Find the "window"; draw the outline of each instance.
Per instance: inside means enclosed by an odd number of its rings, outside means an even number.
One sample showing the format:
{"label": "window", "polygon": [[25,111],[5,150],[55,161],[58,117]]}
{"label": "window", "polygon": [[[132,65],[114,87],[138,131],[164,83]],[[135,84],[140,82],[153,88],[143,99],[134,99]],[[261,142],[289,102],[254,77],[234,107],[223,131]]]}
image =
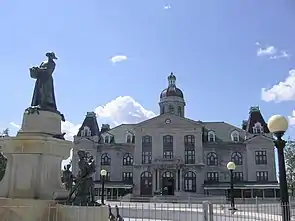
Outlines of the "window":
{"label": "window", "polygon": [[217,153],[211,152],[209,154],[208,152],[207,159],[207,165],[210,166],[217,166],[218,164],[218,158],[216,154]]}
{"label": "window", "polygon": [[192,135],[187,135],[184,137],[184,141],[185,145],[194,145],[195,143],[195,137]]}
{"label": "window", "polygon": [[169,107],[169,113],[174,113],[174,108],[171,104]]}
{"label": "window", "polygon": [[131,172],[123,172],[122,175],[122,179],[123,181],[132,182],[133,180],[133,173]]}
{"label": "window", "polygon": [[142,152],[142,164],[151,164],[152,162],[152,152]]}
{"label": "window", "polygon": [[123,166],[132,166],[133,164],[133,157],[130,153],[126,153],[123,157]]}
{"label": "window", "polygon": [[95,188],[95,196],[98,196],[99,194],[99,188]]}
{"label": "window", "polygon": [[131,135],[127,135],[126,141],[127,143],[131,143]]}
{"label": "window", "polygon": [[185,164],[195,164],[195,150],[185,150]]}
{"label": "window", "polygon": [[255,151],[255,161],[257,165],[263,165],[267,164],[267,158],[266,151]]}
{"label": "window", "polygon": [[132,142],[134,145],[135,141],[135,135],[133,135],[132,138]]}
{"label": "window", "polygon": [[[105,181],[110,181],[110,173],[108,171],[106,175],[104,178]],[[100,174],[100,180],[102,180],[102,176]]]}
{"label": "window", "polygon": [[208,141],[211,142],[215,142],[215,133],[213,131],[209,131],[208,134]]}
{"label": "window", "polygon": [[185,164],[195,164],[195,137],[192,135],[187,135],[184,137],[185,153]]}
{"label": "window", "polygon": [[182,107],[180,106],[178,106],[178,116],[182,116]]}
{"label": "window", "polygon": [[217,172],[207,172],[207,181],[217,181],[215,182],[219,181],[219,173]]}
{"label": "window", "polygon": [[237,165],[242,165],[243,163],[242,154],[239,152],[234,152],[233,154],[232,152],[231,161],[233,162]]}
{"label": "window", "polygon": [[196,192],[196,174],[194,172],[190,171],[189,171],[184,174],[184,191],[187,192]]}
{"label": "window", "polygon": [[243,172],[234,172],[233,177],[234,180],[237,181],[243,181],[244,180],[243,176]]}
{"label": "window", "polygon": [[101,165],[107,165],[107,166],[111,165],[111,157],[108,155],[110,154],[104,153],[101,155]]}
{"label": "window", "polygon": [[256,177],[257,181],[268,181],[268,172],[266,171],[259,171],[257,172],[256,173]]}
{"label": "window", "polygon": [[151,164],[152,162],[152,137],[148,135],[142,137],[142,164]]}
{"label": "window", "polygon": [[263,133],[263,128],[260,122],[259,122],[255,123],[255,124],[253,128],[253,133],[255,134],[259,134]]}
{"label": "window", "polygon": [[91,136],[91,131],[89,127],[85,126],[84,127],[81,131],[81,136],[86,136],[87,137]]}
{"label": "window", "polygon": [[164,114],[165,110],[164,106],[161,106],[161,114]]}
{"label": "window", "polygon": [[233,131],[231,134],[231,140],[234,142],[239,142],[239,132],[237,131]]}
{"label": "window", "polygon": [[165,135],[167,136],[163,136],[163,158],[168,159],[172,159],[173,157],[173,136],[169,135]]}
{"label": "window", "polygon": [[105,142],[105,143],[109,143],[110,142],[109,137],[110,136],[105,136],[105,140],[104,138]]}

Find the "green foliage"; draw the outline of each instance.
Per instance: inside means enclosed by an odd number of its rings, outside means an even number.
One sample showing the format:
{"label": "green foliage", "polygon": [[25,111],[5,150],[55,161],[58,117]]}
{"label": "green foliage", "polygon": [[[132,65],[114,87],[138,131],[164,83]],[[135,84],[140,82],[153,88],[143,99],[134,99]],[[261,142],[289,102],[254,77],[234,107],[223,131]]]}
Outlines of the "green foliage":
{"label": "green foliage", "polygon": [[291,190],[292,196],[294,195],[295,191],[295,141],[289,139],[286,144],[285,151],[284,149],[285,154],[286,172],[287,177],[286,175],[289,190]]}

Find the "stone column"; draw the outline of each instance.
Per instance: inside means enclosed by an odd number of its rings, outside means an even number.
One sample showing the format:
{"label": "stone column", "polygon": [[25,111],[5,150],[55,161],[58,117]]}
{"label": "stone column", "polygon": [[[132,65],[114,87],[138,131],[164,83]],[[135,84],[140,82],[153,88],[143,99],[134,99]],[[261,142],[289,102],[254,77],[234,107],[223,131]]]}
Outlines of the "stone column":
{"label": "stone column", "polygon": [[183,190],[183,178],[182,169],[180,169],[180,192],[184,191]]}

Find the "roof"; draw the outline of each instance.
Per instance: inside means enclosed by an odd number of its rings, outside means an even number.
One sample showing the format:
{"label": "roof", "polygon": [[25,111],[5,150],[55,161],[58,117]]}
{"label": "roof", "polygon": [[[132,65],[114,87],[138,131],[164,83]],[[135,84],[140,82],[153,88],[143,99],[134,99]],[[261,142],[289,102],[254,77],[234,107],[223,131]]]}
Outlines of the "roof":
{"label": "roof", "polygon": [[172,72],[168,77],[168,87],[161,92],[160,97],[161,98],[172,96],[181,97],[179,98],[184,98],[183,93],[178,87],[177,89],[175,82],[176,82],[176,78],[174,74]]}
{"label": "roof", "polygon": [[99,126],[98,125],[96,116],[95,112],[87,112],[86,116],[83,122],[81,127],[79,129],[77,136],[81,136],[81,131],[85,128],[83,127],[87,127],[89,128],[91,132],[91,136],[99,136],[100,134]]}
{"label": "roof", "polygon": [[263,128],[263,132],[265,133],[269,133],[270,132],[267,126],[267,124],[264,119],[262,115],[258,106],[254,107],[251,107],[249,113],[249,117],[246,126],[245,130],[249,133],[253,133],[253,128],[257,122],[259,122]]}

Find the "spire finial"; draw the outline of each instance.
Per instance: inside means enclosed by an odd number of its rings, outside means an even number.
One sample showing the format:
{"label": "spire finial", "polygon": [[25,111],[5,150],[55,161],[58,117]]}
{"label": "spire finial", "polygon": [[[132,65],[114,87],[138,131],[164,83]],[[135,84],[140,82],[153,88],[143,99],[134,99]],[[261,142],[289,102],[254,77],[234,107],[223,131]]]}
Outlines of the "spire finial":
{"label": "spire finial", "polygon": [[173,73],[172,71],[169,77],[168,75],[168,82],[169,86],[175,86],[176,78],[174,74]]}

